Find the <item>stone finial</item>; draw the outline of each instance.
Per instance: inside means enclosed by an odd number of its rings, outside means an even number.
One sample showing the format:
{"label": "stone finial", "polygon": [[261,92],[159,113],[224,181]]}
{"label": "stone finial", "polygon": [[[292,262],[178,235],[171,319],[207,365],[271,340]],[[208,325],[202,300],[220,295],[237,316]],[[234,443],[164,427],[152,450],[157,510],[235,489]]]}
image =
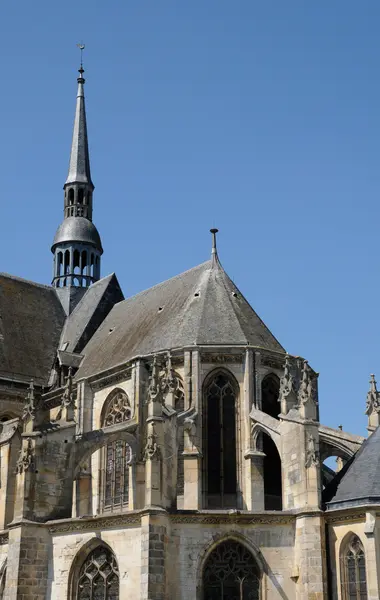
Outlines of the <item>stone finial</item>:
{"label": "stone finial", "polygon": [[158,363],[157,356],[154,356],[152,366],[152,373],[149,379],[148,398],[150,402],[158,402],[162,403],[163,398],[162,395],[162,384],[160,378],[160,368]]}
{"label": "stone finial", "polygon": [[370,388],[367,394],[366,403],[366,408],[365,413],[368,417],[368,426],[367,428],[370,433],[376,429],[380,424],[380,398],[379,393],[377,389],[377,383],[375,379],[375,375],[371,373],[370,380]]}
{"label": "stone finial", "polygon": [[291,373],[291,366],[289,354],[286,354],[285,360],[284,371],[280,381],[279,400],[281,404],[281,412],[286,415],[295,402],[295,398],[293,398],[293,402],[289,402],[289,397],[291,394],[294,395],[294,379]]}
{"label": "stone finial", "polygon": [[34,421],[36,417],[36,399],[35,397],[34,382],[31,378],[30,382],[22,415],[22,419],[26,424],[30,421]]}
{"label": "stone finial", "polygon": [[316,408],[317,404],[315,396],[315,387],[314,389],[315,377],[313,382],[311,369],[306,360],[303,361],[300,386],[298,393],[298,405],[302,418],[315,420],[317,416],[317,410]]}
{"label": "stone finial", "polygon": [[74,421],[75,411],[76,406],[75,405],[73,390],[73,380],[72,367],[69,367],[68,374],[66,378],[66,382],[62,396],[61,401],[61,405],[57,415],[56,420]]}
{"label": "stone finial", "polygon": [[379,393],[377,389],[377,383],[375,379],[375,375],[371,373],[370,380],[370,388],[367,394],[366,405],[366,409],[365,414],[369,415],[374,412],[379,412],[380,410]]}
{"label": "stone finial", "polygon": [[147,442],[144,449],[144,461],[151,460],[158,460],[160,457],[160,450],[158,445],[154,427],[154,423],[151,423],[151,428],[149,433],[147,437]]}
{"label": "stone finial", "polygon": [[167,355],[166,370],[165,375],[163,379],[162,386],[163,384],[164,391],[175,393],[178,386],[178,382],[172,364],[172,357],[169,351]]}
{"label": "stone finial", "polygon": [[21,474],[29,470],[33,471],[35,466],[34,463],[34,450],[31,438],[27,438],[23,444],[17,461],[15,470],[16,474]]}
{"label": "stone finial", "polygon": [[317,449],[316,442],[314,437],[310,432],[307,438],[306,453],[306,457],[305,464],[306,468],[310,468],[312,466],[319,466],[319,453]]}

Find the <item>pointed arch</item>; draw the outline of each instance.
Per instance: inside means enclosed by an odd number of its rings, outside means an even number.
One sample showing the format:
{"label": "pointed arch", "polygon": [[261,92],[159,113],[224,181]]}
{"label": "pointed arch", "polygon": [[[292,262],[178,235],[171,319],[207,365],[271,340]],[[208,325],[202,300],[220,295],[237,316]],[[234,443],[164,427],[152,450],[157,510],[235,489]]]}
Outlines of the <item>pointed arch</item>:
{"label": "pointed arch", "polygon": [[261,386],[262,396],[262,411],[271,416],[277,419],[280,412],[279,395],[280,385],[280,381],[278,377],[275,373],[269,373],[263,378]]}
{"label": "pointed arch", "polygon": [[129,398],[125,391],[120,388],[116,388],[109,394],[104,402],[102,409],[100,426],[105,427],[129,421],[132,416],[132,411]]}
{"label": "pointed arch", "polygon": [[97,538],[93,538],[84,544],[80,549],[74,559],[72,565],[69,578],[69,596],[70,600],[97,600],[97,598],[102,598],[102,600],[119,600],[120,596],[119,571],[118,565],[115,554],[110,546],[103,541]]}
{"label": "pointed arch", "polygon": [[352,532],[349,532],[342,540],[340,548],[340,562],[341,588],[342,600],[368,600],[365,551],[360,537]]}
{"label": "pointed arch", "polygon": [[260,551],[251,544],[245,537],[238,533],[232,532],[226,535],[219,536],[203,551],[198,567],[198,581],[202,581],[201,588],[197,590],[197,598],[204,600],[212,600],[216,598],[223,598],[232,597],[241,600],[259,600],[262,575],[265,569],[265,564],[261,557]]}
{"label": "pointed arch", "polygon": [[[132,462],[132,449],[130,445],[121,439],[117,439],[114,441],[110,441],[102,450],[99,482],[100,480],[100,507],[102,512],[112,511],[119,509],[128,508],[129,502],[130,466]],[[107,427],[127,422],[131,419],[132,412],[128,396],[124,390],[116,388],[109,394],[104,403],[101,418],[101,427]]]}
{"label": "pointed arch", "polygon": [[226,369],[217,369],[209,373],[203,384],[204,452],[205,476],[204,485],[206,504],[209,508],[233,508],[237,506],[238,484],[237,425],[239,421],[238,410],[239,387],[234,376]]}

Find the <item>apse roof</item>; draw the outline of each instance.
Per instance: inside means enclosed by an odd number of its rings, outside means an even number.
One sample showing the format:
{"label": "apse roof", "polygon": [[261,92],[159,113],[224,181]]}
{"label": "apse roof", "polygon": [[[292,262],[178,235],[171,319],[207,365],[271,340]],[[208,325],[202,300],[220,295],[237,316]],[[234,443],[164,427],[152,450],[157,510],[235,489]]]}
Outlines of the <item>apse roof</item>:
{"label": "apse roof", "polygon": [[326,490],[327,494],[331,492],[328,498],[327,507],[329,509],[348,507],[365,504],[376,503],[380,503],[380,428],[377,428],[371,436],[366,440],[358,451],[350,461],[342,473],[338,473],[336,481],[333,480],[330,485]]}
{"label": "apse roof", "polygon": [[82,352],[84,358],[77,375],[78,379],[109,369],[125,362],[136,356],[141,356],[165,350],[200,345],[251,345],[284,353],[284,349],[261,320],[238,289],[227,275],[220,263],[218,258],[215,254],[211,260],[136,295],[115,305],[107,317]]}

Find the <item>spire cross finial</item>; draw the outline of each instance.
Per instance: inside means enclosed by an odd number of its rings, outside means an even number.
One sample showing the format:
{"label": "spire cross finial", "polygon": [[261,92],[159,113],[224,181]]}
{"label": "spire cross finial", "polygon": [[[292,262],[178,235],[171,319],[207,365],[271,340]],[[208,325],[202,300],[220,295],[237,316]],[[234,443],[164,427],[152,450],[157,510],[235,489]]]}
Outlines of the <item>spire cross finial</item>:
{"label": "spire cross finial", "polygon": [[212,255],[216,255],[217,254],[216,237],[217,232],[218,234],[218,229],[216,228],[211,228],[210,231],[212,235]]}
{"label": "spire cross finial", "polygon": [[81,59],[79,73],[80,73],[82,77],[82,75],[84,71],[83,66],[83,51],[85,48],[85,44],[81,43],[78,43],[77,46],[80,50],[81,54]]}

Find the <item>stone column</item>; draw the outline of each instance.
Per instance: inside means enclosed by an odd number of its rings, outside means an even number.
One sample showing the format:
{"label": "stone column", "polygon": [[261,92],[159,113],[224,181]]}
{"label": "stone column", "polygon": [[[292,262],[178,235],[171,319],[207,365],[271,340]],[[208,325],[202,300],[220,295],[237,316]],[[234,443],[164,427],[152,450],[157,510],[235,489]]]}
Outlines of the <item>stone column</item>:
{"label": "stone column", "polygon": [[296,589],[296,600],[328,600],[327,591],[326,556],[324,520],[322,514],[317,512],[298,516],[296,522],[295,553],[294,578],[297,582]]}
{"label": "stone column", "polygon": [[33,520],[34,516],[34,500],[36,484],[35,469],[35,441],[34,437],[23,434],[22,439],[22,444],[16,466],[16,488],[14,514],[14,520],[27,519]]}
{"label": "stone column", "polygon": [[184,493],[183,508],[186,510],[200,510],[202,507],[202,499],[201,488],[202,478],[201,461],[202,459],[199,453],[188,454],[184,453]]}
{"label": "stone column", "polygon": [[283,510],[297,508],[319,508],[321,500],[321,481],[319,453],[318,423],[311,421],[305,422],[295,417],[291,418],[281,415],[281,452],[283,483]]}
{"label": "stone column", "polygon": [[167,545],[170,534],[170,524],[167,513],[163,510],[162,512],[148,511],[141,519],[141,535],[142,545],[141,550],[142,554],[141,559],[141,589],[140,600],[166,600],[169,596],[167,595],[166,574],[166,555]]}
{"label": "stone column", "polygon": [[244,454],[245,462],[245,478],[246,482],[245,501],[246,509],[250,511],[260,511],[265,509],[264,480],[264,463],[265,453],[258,451],[250,450]]}
{"label": "stone column", "polygon": [[147,424],[147,442],[144,455],[145,461],[145,506],[162,506],[162,455],[161,450],[157,442],[157,438],[155,430],[155,426],[157,422],[157,418],[153,421],[149,421]]}
{"label": "stone column", "polygon": [[73,483],[73,504],[72,515],[74,518],[92,515],[92,480],[91,473],[83,469],[77,476]]}

